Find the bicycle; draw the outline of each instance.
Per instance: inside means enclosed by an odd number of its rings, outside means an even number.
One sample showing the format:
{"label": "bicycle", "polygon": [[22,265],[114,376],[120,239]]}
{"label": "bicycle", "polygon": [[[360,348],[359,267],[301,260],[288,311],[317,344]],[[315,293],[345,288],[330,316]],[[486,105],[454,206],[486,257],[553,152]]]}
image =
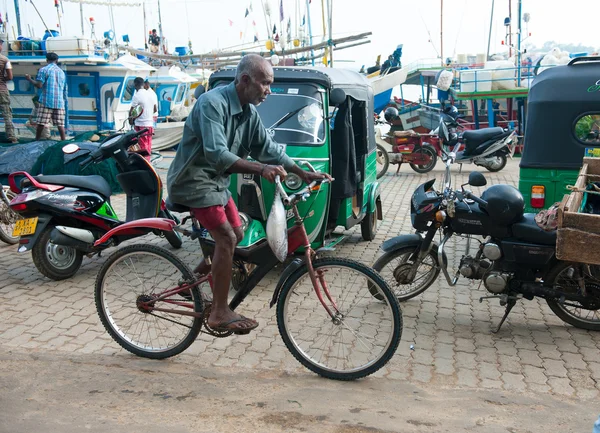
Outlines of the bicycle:
{"label": "bicycle", "polygon": [[[320,192],[323,181],[316,181],[294,194],[287,196],[278,178],[275,187],[282,194],[284,205],[291,207],[296,222],[288,231],[288,255],[303,247],[305,259],[295,258],[284,270],[274,292],[270,306],[277,305],[276,312],[279,331],[287,348],[299,362],[312,371],[324,377],[340,380],[351,380],[367,376],[382,368],[396,352],[402,333],[402,314],[397,300],[387,284],[373,269],[356,261],[333,257],[317,257],[321,252],[312,250],[303,222],[307,215],[300,216],[296,203]],[[192,344],[201,331],[216,337],[228,337],[233,333],[217,331],[209,327],[210,298],[200,292],[199,286],[212,285],[212,275],[195,277],[190,269],[171,252],[157,246],[137,244],[121,249],[111,255],[101,268],[95,284],[95,300],[98,313],[106,330],[121,347],[139,356],[155,359],[164,359],[181,353]],[[263,277],[280,262],[263,239],[248,249],[235,248],[234,263],[238,273],[233,280],[238,287],[229,307],[234,311]],[[210,257],[215,243],[206,236],[200,236],[199,240],[205,257]],[[168,220],[148,219],[145,226],[174,228],[174,224]],[[183,220],[192,219],[193,232],[179,227],[175,229],[189,236],[202,230],[191,214]],[[189,209],[179,205],[170,204],[172,210],[179,212]],[[377,299],[371,295],[377,290]],[[143,220],[130,223],[139,225]],[[248,267],[254,267],[249,274]]]}
{"label": "bicycle", "polygon": [[19,241],[19,236],[13,236],[14,227],[18,219],[20,219],[19,214],[15,213],[10,207],[10,202],[16,195],[6,186],[2,185],[0,192],[0,240],[11,245],[17,244]]}

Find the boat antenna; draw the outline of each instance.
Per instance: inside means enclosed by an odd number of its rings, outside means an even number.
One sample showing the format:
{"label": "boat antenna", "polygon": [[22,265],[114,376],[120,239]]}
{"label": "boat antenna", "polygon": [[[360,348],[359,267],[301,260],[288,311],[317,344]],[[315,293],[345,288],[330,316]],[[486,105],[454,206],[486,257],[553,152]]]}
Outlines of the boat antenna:
{"label": "boat antenna", "polygon": [[159,35],[163,53],[165,53],[165,46],[163,33],[162,28],[161,10],[160,5],[160,0],[158,0],[158,8],[159,28]]}

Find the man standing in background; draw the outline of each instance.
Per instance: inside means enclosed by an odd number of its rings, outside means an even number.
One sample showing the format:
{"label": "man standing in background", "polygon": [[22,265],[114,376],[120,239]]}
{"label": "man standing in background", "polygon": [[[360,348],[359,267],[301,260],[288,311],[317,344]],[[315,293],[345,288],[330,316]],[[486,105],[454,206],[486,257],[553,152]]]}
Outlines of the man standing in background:
{"label": "man standing in background", "polygon": [[158,106],[158,101],[156,93],[152,88],[149,83],[148,79],[147,78],[144,82],[144,89],[148,91],[150,93],[154,100],[155,108],[156,106],[155,112],[153,117],[154,125],[155,126],[156,126],[158,114],[157,112]]}
{"label": "man standing in background", "polygon": [[[15,135],[12,117],[12,111],[10,105],[10,96],[6,81],[7,82],[13,79],[12,65],[7,57],[1,54],[0,55],[0,111],[4,119],[6,139],[12,143],[17,143],[18,141]],[[0,50],[2,52],[4,40],[0,39]]]}
{"label": "man standing in background", "polygon": [[29,74],[25,74],[25,78],[37,88],[42,90],[39,100],[40,105],[38,109],[36,140],[40,140],[44,129],[45,125],[49,125],[51,121],[57,127],[62,141],[66,140],[65,131],[65,111],[67,96],[67,87],[66,76],[64,72],[57,64],[59,57],[55,52],[48,52],[46,55],[48,65],[39,70],[36,80],[32,79]]}
{"label": "man standing in background", "polygon": [[136,77],[134,80],[134,86],[136,90],[131,102],[132,106],[130,112],[130,117],[134,107],[139,106],[143,108],[142,114],[134,120],[134,128],[137,132],[147,128],[147,132],[142,135],[138,138],[138,143],[140,147],[149,153],[145,157],[149,162],[152,148],[152,137],[154,129],[154,115],[157,111],[155,100],[150,91],[144,88],[144,79],[140,77]]}

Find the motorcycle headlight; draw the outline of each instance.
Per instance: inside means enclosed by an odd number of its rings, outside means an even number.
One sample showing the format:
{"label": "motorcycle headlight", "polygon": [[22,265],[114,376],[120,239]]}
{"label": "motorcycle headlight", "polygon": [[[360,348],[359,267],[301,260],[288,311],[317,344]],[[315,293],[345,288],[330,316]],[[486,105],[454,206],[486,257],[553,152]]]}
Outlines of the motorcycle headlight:
{"label": "motorcycle headlight", "polygon": [[244,233],[248,228],[250,224],[251,220],[251,218],[246,214],[242,212],[239,213],[239,214],[241,222],[242,222],[242,229]]}
{"label": "motorcycle headlight", "polygon": [[302,186],[303,182],[298,175],[297,175],[293,173],[289,173],[286,178],[284,182],[287,188],[291,190],[297,190]]}

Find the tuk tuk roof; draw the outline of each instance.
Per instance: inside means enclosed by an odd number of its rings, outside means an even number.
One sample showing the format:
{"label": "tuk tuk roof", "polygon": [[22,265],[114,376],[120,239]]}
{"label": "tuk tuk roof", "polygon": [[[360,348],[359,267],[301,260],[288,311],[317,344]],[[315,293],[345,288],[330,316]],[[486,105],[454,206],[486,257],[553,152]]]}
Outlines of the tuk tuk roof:
{"label": "tuk tuk roof", "polygon": [[[337,88],[344,90],[346,94],[357,100],[368,101],[372,100],[373,96],[373,92],[369,83],[365,76],[357,72],[348,69],[324,68],[302,67],[273,67],[275,82],[297,82],[316,83],[321,85],[330,90]],[[231,81],[235,78],[236,68],[226,68],[217,71],[212,74],[209,80],[209,86],[212,87],[214,83],[220,80]]]}
{"label": "tuk tuk roof", "polygon": [[554,67],[544,71],[534,79],[529,92],[524,147],[520,167],[529,168],[577,169],[581,167],[586,147],[593,147],[593,144],[584,144],[575,137],[575,122],[584,114],[600,113],[600,91],[590,91],[589,89],[600,85],[600,57],[593,58],[576,58],[568,65]]}

